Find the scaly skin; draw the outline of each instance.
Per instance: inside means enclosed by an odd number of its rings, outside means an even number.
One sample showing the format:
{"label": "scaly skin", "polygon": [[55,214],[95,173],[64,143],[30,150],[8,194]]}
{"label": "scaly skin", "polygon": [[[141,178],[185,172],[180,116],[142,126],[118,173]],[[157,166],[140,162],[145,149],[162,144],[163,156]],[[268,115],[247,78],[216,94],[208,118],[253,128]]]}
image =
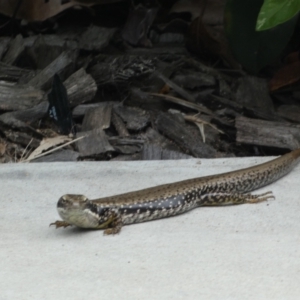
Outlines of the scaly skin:
{"label": "scaly skin", "polygon": [[119,233],[123,225],[153,220],[177,215],[188,211],[199,206],[210,206],[261,202],[274,197],[271,192],[252,196],[249,192],[269,184],[275,181],[285,175],[298,163],[300,155],[300,148],[287,154],[263,164],[252,167],[226,173],[196,178],[158,186],[114,196],[90,200],[83,195],[74,195],[68,194],[61,197],[57,204],[58,212],[63,220],[50,224],[59,227],[66,227],[72,225],[84,228],[99,229],[105,229],[104,234],[114,234]]}

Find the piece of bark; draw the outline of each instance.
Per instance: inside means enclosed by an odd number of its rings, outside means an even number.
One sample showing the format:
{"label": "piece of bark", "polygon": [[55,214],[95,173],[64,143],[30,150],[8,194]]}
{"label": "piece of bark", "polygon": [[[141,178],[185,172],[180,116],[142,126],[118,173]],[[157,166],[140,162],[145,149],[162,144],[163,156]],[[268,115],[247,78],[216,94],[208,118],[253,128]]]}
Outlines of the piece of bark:
{"label": "piece of bark", "polygon": [[182,153],[183,152],[174,151],[166,149],[163,149],[161,159],[164,160],[170,160],[187,159],[192,159],[195,157]]}
{"label": "piece of bark", "polygon": [[112,106],[117,103],[116,102],[110,101],[107,101],[103,102],[88,104],[83,104],[79,105],[73,109],[72,114],[74,118],[76,118],[84,116],[86,112],[90,109],[94,109],[99,107],[105,105],[111,104]]}
{"label": "piece of bark", "polygon": [[[163,28],[163,32],[159,32],[152,30],[150,33],[150,37],[152,42],[156,44],[163,45],[167,45],[176,44],[177,48],[179,48],[180,44],[183,45],[185,41],[185,36],[181,30],[183,30],[183,28],[178,24],[181,23],[186,29],[188,28],[187,23],[183,25],[183,22],[178,19],[178,23],[177,24],[182,28],[178,28],[174,29],[179,31],[175,33],[173,33],[169,32],[168,28]],[[175,28],[176,27],[175,20],[173,20],[172,25],[173,23]],[[170,52],[174,53],[174,49],[169,49],[171,50]]]}
{"label": "piece of bark", "polygon": [[163,113],[159,113],[155,121],[155,126],[161,133],[169,138],[179,145],[180,148],[196,157],[210,158],[216,156],[216,150],[212,147],[202,142],[201,138],[199,133],[198,136],[194,136],[191,132],[185,125],[180,123],[173,117],[167,114]]}
{"label": "piece of bark", "polygon": [[113,125],[118,133],[119,136],[122,137],[126,137],[130,136],[129,132],[127,131],[126,126],[122,119],[113,111],[112,110],[111,120]]}
{"label": "piece of bark", "polygon": [[159,143],[163,149],[164,148],[168,145],[167,139],[151,127],[150,127],[148,128],[147,128],[146,132],[142,133],[142,137],[146,140],[151,144],[152,143]]}
{"label": "piece of bark", "polygon": [[12,142],[5,141],[5,152],[3,156],[0,160],[0,163],[14,163],[18,162],[18,159],[24,156],[24,154],[26,151],[26,149],[22,146],[20,144],[16,144]]}
{"label": "piece of bark", "polygon": [[147,128],[146,132],[140,134],[141,138],[148,142],[146,143],[153,144],[159,144],[159,146],[163,149],[165,149],[176,152],[180,152],[180,149],[176,144],[157,132],[157,131],[150,127],[148,128]]}
{"label": "piece of bark", "polygon": [[238,79],[238,87],[236,93],[236,101],[241,104],[245,107],[249,109],[254,110],[258,112],[262,112],[264,114],[272,115],[274,112],[274,108],[272,100],[270,96],[267,81],[264,79],[251,76],[246,76]]}
{"label": "piece of bark", "polygon": [[169,79],[164,75],[158,72],[157,71],[157,76],[161,79],[170,87],[183,98],[191,102],[195,102],[195,97],[185,90],[178,85],[173,81]]}
{"label": "piece of bark", "polygon": [[110,127],[111,117],[112,106],[109,102],[105,102],[104,105],[91,109],[88,110],[85,114],[82,124],[82,131],[88,131],[99,128],[102,129],[106,129]]}
{"label": "piece of bark", "polygon": [[142,140],[126,138],[114,137],[109,138],[109,140],[110,144],[114,147],[114,149],[123,154],[131,154],[139,152],[142,150],[144,141]]}
{"label": "piece of bark", "polygon": [[110,84],[119,83],[119,77],[115,66],[105,62],[100,62],[102,63],[97,63],[91,66],[88,70],[89,74],[91,74],[97,85],[98,86],[100,86]]}
{"label": "piece of bark", "polygon": [[138,108],[128,107],[119,105],[114,107],[114,112],[120,116],[121,118],[126,124],[127,129],[136,131],[144,129],[149,123],[150,122],[150,118],[149,114],[145,111]]}
{"label": "piece of bark", "polygon": [[73,161],[77,161],[79,157],[79,153],[71,150],[60,150],[62,151],[57,151],[49,155],[40,157],[29,162],[37,163],[35,162],[60,162]]}
{"label": "piece of bark", "polygon": [[[233,81],[232,77],[229,77],[231,76],[225,74],[224,72],[222,73],[215,68],[208,66],[198,60],[195,59],[191,57],[185,56],[187,57],[183,57],[183,61],[189,66],[193,69],[199,70],[201,72],[212,75],[214,77],[219,80],[225,80],[230,83],[231,82]],[[241,71],[238,72],[241,73]]]}
{"label": "piece of bark", "polygon": [[0,59],[1,61],[4,54],[4,52],[5,54],[7,50],[11,39],[8,37],[0,37]]}
{"label": "piece of bark", "polygon": [[[63,48],[64,42],[63,40],[56,36],[52,41],[47,43],[45,38],[44,35],[39,35],[36,39],[32,46],[28,49],[28,55],[31,59],[37,69],[43,69],[45,68],[52,62],[63,52]],[[55,40],[59,39],[62,43],[58,45],[55,45]]]}
{"label": "piece of bark", "polygon": [[144,77],[151,74],[155,71],[156,67],[156,61],[153,59],[146,59],[142,57],[126,55],[111,55],[109,56],[97,56],[97,63],[92,65],[88,70],[89,74],[94,78],[98,86],[112,84],[125,85],[127,86],[130,81],[137,80],[143,76]]}
{"label": "piece of bark", "polygon": [[25,39],[25,44],[27,48],[27,54],[34,63],[37,69],[44,69],[60,55],[63,51],[68,50],[74,50],[78,47],[76,42],[71,40],[66,41],[58,35],[54,34],[42,35],[36,35]]}
{"label": "piece of bark", "polygon": [[142,47],[134,48],[132,47],[125,49],[126,53],[131,55],[146,56],[144,57],[159,56],[168,57],[168,58],[173,55],[177,57],[180,55],[180,56],[187,55],[187,48],[179,44],[177,45],[170,45],[166,44],[164,45],[160,44],[158,45],[154,44],[152,48],[140,48]]}
{"label": "piece of bark", "polygon": [[13,85],[8,83],[0,83],[0,109],[5,111],[10,110],[21,110],[28,109],[37,105],[42,101],[44,96],[44,92],[38,89],[29,86],[23,85],[16,85],[18,84]]}
{"label": "piece of bark", "polygon": [[88,157],[92,156],[97,157],[103,155],[108,152],[113,151],[115,149],[111,146],[105,133],[102,129],[95,129],[90,131],[84,132],[78,132],[77,137],[85,136],[86,137],[76,142],[80,155],[80,157]]}
{"label": "piece of bark", "polygon": [[[149,93],[147,93],[138,88],[134,87],[133,86],[130,90],[130,99],[129,97],[127,101],[126,99],[126,104],[135,107],[139,107],[146,110],[156,110],[163,111],[167,109],[168,107],[166,103],[159,98],[150,96]],[[156,77],[159,81],[161,81],[160,79]]]}
{"label": "piece of bark", "polygon": [[[174,103],[178,104],[184,107],[188,107],[189,108],[197,111],[202,113],[202,112],[210,116],[214,119],[219,121],[222,124],[228,126],[232,126],[231,123],[226,120],[226,119],[218,117],[215,113],[210,110],[203,105],[199,103],[194,103],[175,97],[169,95],[154,93],[150,93],[149,95],[161,98],[161,99]],[[142,93],[140,92],[139,92],[140,94]]]}
{"label": "piece of bark", "polygon": [[27,124],[30,124],[43,117],[44,117],[48,110],[49,105],[48,101],[44,101],[32,108],[18,111],[5,113],[1,115],[0,116],[0,122],[4,124],[9,127],[23,129],[29,129],[34,131],[36,131]]}
{"label": "piece of bark", "polygon": [[119,155],[111,159],[110,161],[137,161],[142,159],[141,156],[141,152],[137,153],[136,153],[128,155]]}
{"label": "piece of bark", "polygon": [[25,69],[10,65],[0,62],[0,80],[17,82],[22,83],[18,80],[24,76],[29,77],[31,76],[32,78],[35,74],[35,71]]}
{"label": "piece of bark", "polygon": [[142,148],[140,145],[119,145],[115,144],[114,147],[115,151],[116,151],[122,154],[132,154],[136,153],[141,152]]}
{"label": "piece of bark", "polygon": [[218,83],[219,83],[218,92],[219,95],[223,97],[225,97],[229,99],[233,99],[234,97],[234,93],[232,92],[232,88],[225,80],[221,79],[220,79]]}
{"label": "piece of bark", "polygon": [[289,123],[267,121],[242,117],[237,117],[235,124],[237,131],[237,142],[242,143],[253,145],[258,145],[263,146],[280,148],[293,150],[299,148],[300,142],[300,125]]}
{"label": "piece of bark", "polygon": [[[208,99],[216,105],[220,104],[226,108],[223,108],[229,111],[231,106],[234,110],[231,110],[231,115],[242,115],[245,110],[243,105],[239,103],[232,100],[231,100],[211,94],[211,95],[208,96]],[[282,121],[282,118],[273,113],[265,113],[264,111],[255,109],[248,107],[247,110],[252,115],[255,117],[260,118],[267,119],[275,121]],[[233,123],[231,122],[227,122],[227,124],[226,124],[222,122],[223,124],[228,126],[233,127]],[[214,112],[218,115],[223,115],[219,113],[222,110],[219,110]],[[219,120],[223,120],[224,122],[224,118],[220,118]]]}
{"label": "piece of bark", "polygon": [[298,123],[300,123],[300,106],[298,105],[282,105],[277,108],[277,114],[281,117],[288,120]]}
{"label": "piece of bark", "polygon": [[[148,92],[156,92],[162,90],[165,86],[166,84],[164,80],[158,76],[156,75],[160,74],[164,76],[164,78],[170,78],[174,72],[175,72],[182,67],[182,61],[178,60],[177,56],[174,56],[173,60],[170,56],[171,61],[173,61],[173,63],[167,63],[166,61],[154,60],[153,64],[155,68],[148,78],[145,78],[147,89]],[[151,56],[149,52],[150,58]],[[153,49],[152,47],[151,52]]]}
{"label": "piece of bark", "polygon": [[208,96],[208,99],[212,102],[219,104],[226,107],[227,108],[229,107],[235,109],[237,111],[242,112],[244,107],[241,103],[231,100],[228,99],[224,97],[222,97],[215,95],[212,94]]}
{"label": "piece of bark", "polygon": [[161,160],[162,153],[162,149],[158,144],[154,143],[145,143],[143,148],[142,155],[142,160]]}
{"label": "piece of bark", "polygon": [[126,21],[121,32],[121,37],[128,43],[135,46],[149,47],[153,46],[151,42],[148,38],[148,32],[155,18],[158,11],[158,7],[147,7],[140,4],[133,8],[129,13]]}
{"label": "piece of bark", "polygon": [[64,84],[67,90],[68,97],[69,99],[70,107],[74,107],[85,102],[90,101],[93,99],[97,91],[97,86],[94,80],[91,75],[87,74],[83,68],[81,68],[70,76],[67,80],[64,81]]}
{"label": "piece of bark", "polygon": [[[71,31],[70,31],[66,33],[64,29],[62,31],[58,30],[55,34],[46,34],[32,35],[25,38],[24,39],[24,43],[27,48],[33,48],[35,44],[40,45],[38,44],[44,45],[44,44],[50,47],[52,47],[52,46],[61,48],[61,52],[60,53],[65,50],[73,50],[78,49],[78,43],[75,38],[78,38],[78,33],[75,28],[71,27]],[[40,41],[42,42],[37,42],[37,41],[40,37],[44,38]],[[80,33],[84,30],[80,29]]]}
{"label": "piece of bark", "polygon": [[5,55],[4,56],[2,61],[7,64],[11,64],[10,65],[14,64],[19,57],[22,53],[24,51],[25,47],[22,35],[20,34],[18,34],[15,38],[11,40],[8,46],[8,49]]}
{"label": "piece of bark", "polygon": [[216,84],[216,79],[212,76],[211,75],[198,72],[189,72],[186,74],[178,74],[174,76],[173,80],[177,85],[182,86],[189,89],[193,89],[202,87],[213,86]]}
{"label": "piece of bark", "polygon": [[[153,97],[149,97],[149,93],[163,90],[166,86],[165,82],[158,75],[157,77],[158,73],[163,75],[168,79],[181,65],[181,61],[173,63],[168,63],[160,61],[156,61],[155,59],[151,59],[151,66],[148,67],[150,73],[143,77],[143,91],[136,86],[140,86],[140,83],[138,82],[130,89],[131,95],[125,102],[130,106],[136,106],[148,110],[164,110],[168,107],[164,102],[159,99]],[[151,57],[153,57],[153,52],[150,56]],[[178,58],[174,58],[175,62]],[[147,92],[146,94],[145,87]]]}
{"label": "piece of bark", "polygon": [[142,159],[145,160],[158,160],[179,159],[188,159],[193,158],[192,156],[185,154],[181,152],[164,149],[158,144],[154,143],[145,143],[143,148],[142,155]]}
{"label": "piece of bark", "polygon": [[[72,29],[72,33],[70,32],[64,35],[62,32],[58,32],[55,34],[49,34],[35,35],[24,38],[24,43],[27,48],[32,48],[39,38],[41,35],[43,38],[43,42],[40,44],[45,44],[48,46],[52,47],[52,46],[61,48],[62,49],[61,53],[64,50],[73,50],[78,49],[78,42],[76,41],[77,35],[76,31],[73,27]],[[71,34],[74,33],[73,35]]]}
{"label": "piece of bark", "polygon": [[50,88],[52,83],[52,80],[55,74],[58,74],[61,78],[63,80],[72,72],[73,68],[73,63],[69,56],[69,52],[65,51],[63,53],[52,62],[45,68],[41,71],[33,78],[28,82],[28,85],[32,86],[46,90]]}
{"label": "piece of bark", "polygon": [[9,130],[11,131],[6,131],[4,132],[6,137],[11,141],[17,144],[19,144],[26,147],[27,146],[31,148],[35,148],[39,147],[40,143],[40,142],[38,139],[34,138],[26,133],[24,132],[17,132],[13,131]]}
{"label": "piece of bark", "polygon": [[116,28],[109,28],[96,26],[92,25],[85,31],[82,34],[79,41],[79,45],[80,49],[90,51],[95,51],[99,52],[108,45],[111,39],[116,31]]}

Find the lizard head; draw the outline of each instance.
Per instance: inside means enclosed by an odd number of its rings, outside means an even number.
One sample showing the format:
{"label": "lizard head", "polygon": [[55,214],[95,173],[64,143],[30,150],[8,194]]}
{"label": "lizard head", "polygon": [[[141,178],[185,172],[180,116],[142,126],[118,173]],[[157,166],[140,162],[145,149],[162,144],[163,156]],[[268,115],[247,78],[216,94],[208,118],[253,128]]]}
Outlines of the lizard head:
{"label": "lizard head", "polygon": [[99,218],[96,211],[91,210],[91,203],[87,197],[83,195],[68,194],[61,196],[58,201],[57,206],[57,210],[59,214],[63,220],[71,225],[74,225],[83,228],[94,228],[98,226],[99,222]]}

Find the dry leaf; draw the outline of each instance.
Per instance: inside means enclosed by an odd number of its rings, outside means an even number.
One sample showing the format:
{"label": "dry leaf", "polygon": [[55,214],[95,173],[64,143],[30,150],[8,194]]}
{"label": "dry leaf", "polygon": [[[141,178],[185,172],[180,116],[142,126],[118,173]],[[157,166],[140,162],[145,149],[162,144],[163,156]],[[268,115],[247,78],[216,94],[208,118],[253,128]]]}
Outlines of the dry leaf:
{"label": "dry leaf", "polygon": [[[24,19],[28,21],[43,21],[59,13],[68,8],[72,7],[76,5],[87,6],[91,6],[97,4],[104,4],[108,3],[119,2],[123,0],[74,0],[67,1],[56,0],[42,1],[30,0],[22,0],[16,15],[16,18],[20,19]],[[18,0],[0,0],[0,13],[7,15],[11,17],[14,13],[17,6],[20,1]],[[66,2],[63,4],[61,3]]]}
{"label": "dry leaf", "polygon": [[269,87],[271,91],[274,91],[282,87],[284,87],[292,84],[300,80],[300,61],[296,60],[286,65],[281,68],[276,72],[271,80],[270,79]]}
{"label": "dry leaf", "polygon": [[42,140],[39,147],[34,150],[27,159],[27,160],[31,160],[35,158],[43,152],[51,148],[64,143],[67,142],[71,141],[72,139],[67,136],[56,136],[58,137],[51,138],[47,138]]}

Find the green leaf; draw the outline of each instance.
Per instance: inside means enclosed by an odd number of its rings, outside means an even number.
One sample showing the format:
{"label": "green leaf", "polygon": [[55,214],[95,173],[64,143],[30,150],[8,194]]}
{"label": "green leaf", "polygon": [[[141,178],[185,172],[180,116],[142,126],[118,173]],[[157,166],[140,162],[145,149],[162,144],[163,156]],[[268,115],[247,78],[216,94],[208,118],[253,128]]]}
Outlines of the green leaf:
{"label": "green leaf", "polygon": [[264,2],[259,13],[256,25],[256,31],[260,31],[272,28],[289,20],[295,16],[300,10],[300,0],[264,0]]}
{"label": "green leaf", "polygon": [[255,31],[257,17],[263,4],[263,0],[227,0],[225,11],[225,29],[231,51],[237,61],[248,71],[254,74],[256,74],[265,66],[277,58],[285,47],[293,34],[297,19],[296,17],[273,28],[268,30],[260,31]]}

